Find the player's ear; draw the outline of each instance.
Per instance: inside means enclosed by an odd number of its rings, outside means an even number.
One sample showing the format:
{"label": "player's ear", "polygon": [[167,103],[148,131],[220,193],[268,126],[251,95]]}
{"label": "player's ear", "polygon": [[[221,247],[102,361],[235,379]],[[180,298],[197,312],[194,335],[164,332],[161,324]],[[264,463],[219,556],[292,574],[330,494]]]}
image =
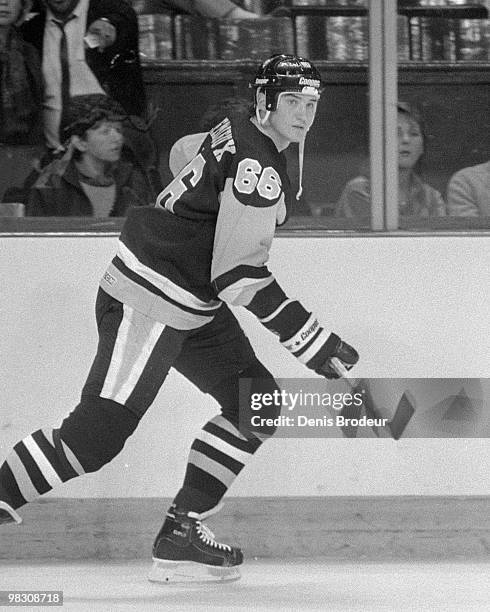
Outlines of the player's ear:
{"label": "player's ear", "polygon": [[266,111],[266,95],[263,91],[258,91],[257,94],[256,102],[257,108],[261,111]]}
{"label": "player's ear", "polygon": [[74,149],[79,151],[83,153],[87,150],[87,144],[86,140],[81,137],[77,135],[73,135],[71,140],[71,144],[74,148]]}

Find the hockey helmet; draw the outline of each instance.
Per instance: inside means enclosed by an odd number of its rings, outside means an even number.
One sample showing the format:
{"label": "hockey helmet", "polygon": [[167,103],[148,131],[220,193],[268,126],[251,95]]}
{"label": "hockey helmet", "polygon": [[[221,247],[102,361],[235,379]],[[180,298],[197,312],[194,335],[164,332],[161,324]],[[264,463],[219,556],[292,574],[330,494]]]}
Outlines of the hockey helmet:
{"label": "hockey helmet", "polygon": [[276,54],[263,62],[250,86],[257,91],[261,89],[265,94],[266,110],[273,111],[277,108],[278,95],[283,92],[297,92],[312,95],[319,97],[321,92],[321,77],[319,72],[307,59],[293,55]]}

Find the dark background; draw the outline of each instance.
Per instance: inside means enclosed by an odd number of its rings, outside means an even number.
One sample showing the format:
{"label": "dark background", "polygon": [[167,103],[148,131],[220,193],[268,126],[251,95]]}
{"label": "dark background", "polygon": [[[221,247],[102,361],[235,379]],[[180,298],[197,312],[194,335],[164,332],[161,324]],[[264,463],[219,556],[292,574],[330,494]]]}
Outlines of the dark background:
{"label": "dark background", "polygon": [[[449,178],[458,169],[489,160],[490,125],[489,112],[490,73],[488,64],[446,65],[434,63],[414,66],[401,66],[399,70],[399,98],[413,103],[421,110],[425,125],[426,151],[422,166],[424,178],[444,195]],[[360,166],[365,163],[369,140],[368,75],[366,66],[317,62],[325,85],[314,126],[307,138],[303,181],[306,199],[311,202],[336,202],[346,182],[359,173]],[[230,96],[252,98],[248,83],[254,72],[254,62],[180,62],[180,71],[173,68],[171,62],[158,62],[144,68],[150,104],[162,108],[152,128],[161,156],[161,167],[164,178],[169,175],[166,166],[166,155],[173,143],[182,136],[199,130],[199,120],[208,106]],[[293,145],[288,152],[292,181],[297,180],[297,150]],[[297,214],[304,212],[299,204]]]}

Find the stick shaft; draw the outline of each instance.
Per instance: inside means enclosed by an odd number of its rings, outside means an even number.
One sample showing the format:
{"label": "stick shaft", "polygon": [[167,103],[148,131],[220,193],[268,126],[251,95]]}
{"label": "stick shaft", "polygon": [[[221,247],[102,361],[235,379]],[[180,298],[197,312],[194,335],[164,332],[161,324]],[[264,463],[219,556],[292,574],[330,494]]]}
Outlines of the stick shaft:
{"label": "stick shaft", "polygon": [[337,357],[333,357],[330,361],[332,367],[339,376],[347,381],[350,386],[354,385],[353,384],[353,380],[350,375],[349,372],[342,362]]}

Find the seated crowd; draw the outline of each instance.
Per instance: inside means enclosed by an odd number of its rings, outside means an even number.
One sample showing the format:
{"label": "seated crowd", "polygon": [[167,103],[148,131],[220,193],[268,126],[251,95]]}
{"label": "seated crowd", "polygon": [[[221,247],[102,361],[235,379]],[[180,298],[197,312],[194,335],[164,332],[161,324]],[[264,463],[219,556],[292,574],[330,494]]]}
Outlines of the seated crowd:
{"label": "seated crowd", "polygon": [[[135,11],[127,0],[0,0],[0,147],[26,147],[27,155],[36,147],[35,163],[21,185],[0,185],[2,202],[22,202],[26,216],[124,216],[127,207],[152,204],[163,185],[158,150],[150,134],[138,42],[138,21]],[[456,172],[448,184],[446,199],[422,177],[421,166],[427,145],[423,122],[419,111],[407,103],[398,102],[399,172],[399,206],[401,215],[426,217],[457,216],[490,216],[490,161]],[[366,217],[370,212],[370,181],[367,162],[358,175],[347,183],[335,207],[335,216],[347,218]],[[196,14],[226,19],[260,17],[227,0],[211,1],[163,0],[166,5]],[[210,125],[204,115],[201,133],[178,141],[171,152],[169,178],[199,145]],[[224,102],[210,117],[216,121],[234,108]],[[4,177],[9,177],[9,169],[4,167]]]}

